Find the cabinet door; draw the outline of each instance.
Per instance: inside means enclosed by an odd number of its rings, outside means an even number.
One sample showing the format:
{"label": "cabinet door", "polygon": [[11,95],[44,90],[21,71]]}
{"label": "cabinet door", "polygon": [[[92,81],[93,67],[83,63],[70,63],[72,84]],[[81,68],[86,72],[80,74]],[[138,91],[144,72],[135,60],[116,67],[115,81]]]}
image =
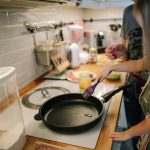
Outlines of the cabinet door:
{"label": "cabinet door", "polygon": [[103,6],[108,7],[120,7],[124,8],[134,3],[133,2],[132,0],[96,0],[94,0],[98,2],[99,1],[99,4],[100,2]]}
{"label": "cabinet door", "polygon": [[108,8],[113,7],[124,7],[124,8],[133,3],[132,0],[70,0],[73,2],[80,4],[81,7],[90,8],[105,8],[110,7]]}
{"label": "cabinet door", "polygon": [[70,0],[70,2],[81,3],[83,1],[81,0]]}
{"label": "cabinet door", "polygon": [[94,1],[103,2],[132,2],[132,0],[96,0]]}

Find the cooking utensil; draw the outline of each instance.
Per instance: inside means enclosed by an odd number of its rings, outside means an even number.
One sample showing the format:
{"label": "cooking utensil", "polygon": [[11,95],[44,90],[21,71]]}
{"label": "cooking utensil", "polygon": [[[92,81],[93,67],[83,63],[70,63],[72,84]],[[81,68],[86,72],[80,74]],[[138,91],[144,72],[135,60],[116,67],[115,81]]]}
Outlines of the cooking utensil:
{"label": "cooking utensil", "polygon": [[100,81],[99,79],[96,83],[89,87],[84,91],[83,96],[85,99],[89,99],[87,98],[90,97],[93,93],[97,85],[98,85]]}
{"label": "cooking utensil", "polygon": [[61,41],[64,41],[63,30],[61,30],[63,29],[59,30],[59,36]]}
{"label": "cooking utensil", "polygon": [[60,53],[57,52],[51,56],[51,59],[54,65],[54,69],[55,68],[51,73],[56,74],[60,74],[61,73],[68,68],[70,64],[66,57],[64,56]]}
{"label": "cooking utensil", "polygon": [[71,133],[75,133],[84,131],[92,127],[98,123],[104,111],[104,108],[103,103],[107,102],[113,95],[122,90],[125,89],[131,85],[127,84],[122,86],[121,86],[116,89],[109,92],[104,95],[99,99],[95,97],[91,96],[86,101],[83,97],[81,93],[75,93],[65,94],[54,97],[43,103],[39,109],[39,112],[33,117],[37,120],[42,120],[45,125],[49,128],[56,131],[60,132]]}

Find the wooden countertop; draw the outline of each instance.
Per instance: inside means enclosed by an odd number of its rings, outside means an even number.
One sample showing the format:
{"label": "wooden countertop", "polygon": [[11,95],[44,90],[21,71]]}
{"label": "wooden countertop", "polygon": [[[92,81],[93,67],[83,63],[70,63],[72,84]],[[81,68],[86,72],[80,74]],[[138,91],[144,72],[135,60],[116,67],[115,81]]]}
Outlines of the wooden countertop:
{"label": "wooden countertop", "polygon": [[[109,134],[115,130],[118,118],[120,106],[121,102],[122,92],[120,92],[114,96],[113,97],[110,104],[105,120],[102,128],[101,133],[98,140],[95,150],[111,150],[112,145],[112,141],[110,137],[109,139]],[[38,141],[44,142],[45,143],[52,144],[57,146],[68,147],[75,147],[79,149],[80,150],[91,150],[91,149],[80,147],[73,145],[66,144],[54,141],[47,140],[29,136],[27,136],[27,140],[25,145],[24,150],[34,150],[35,143]],[[94,73],[98,74],[102,68],[106,65],[110,64],[110,60],[107,59],[105,55],[99,55],[97,64],[91,64],[81,65],[80,68],[74,70],[86,70],[96,72]],[[31,90],[41,83],[42,83],[43,79],[41,78],[40,78],[39,79],[32,82],[29,86],[24,88],[20,90],[20,94],[21,96],[25,95]],[[121,79],[117,81],[110,81],[106,80],[103,82],[109,83],[113,83],[117,86],[123,83],[124,83],[125,79],[126,73],[121,73]],[[111,64],[113,63],[117,63],[114,61],[112,61]]]}

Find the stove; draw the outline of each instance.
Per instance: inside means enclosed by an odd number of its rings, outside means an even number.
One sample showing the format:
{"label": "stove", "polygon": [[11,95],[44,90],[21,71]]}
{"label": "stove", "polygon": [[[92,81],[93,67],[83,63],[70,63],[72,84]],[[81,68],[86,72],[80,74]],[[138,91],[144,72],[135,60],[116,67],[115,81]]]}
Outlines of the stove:
{"label": "stove", "polygon": [[[64,92],[79,93],[79,87],[78,83],[74,83],[69,81],[63,80],[46,80],[30,93],[28,95],[28,99],[30,96],[32,103],[37,106],[34,108],[27,107],[26,105],[22,103],[22,109],[25,126],[26,135],[28,135],[41,138],[60,142],[74,145],[93,149],[95,148],[103,123],[105,119],[106,114],[109,107],[110,101],[104,104],[104,111],[103,115],[101,119],[96,125],[89,129],[85,131],[80,133],[72,134],[59,133],[48,128],[44,125],[42,121],[38,121],[34,120],[34,115],[38,113],[38,109],[40,105],[34,102],[32,97],[31,93],[35,93],[37,92],[41,93],[42,97],[44,96],[46,101],[49,96],[48,92],[44,91],[44,95],[39,89],[45,89],[47,86],[49,90],[53,89],[53,87],[58,87],[59,84],[59,88],[64,90]],[[104,94],[111,90],[116,86],[112,85],[114,84],[100,83],[95,90],[93,96],[99,98]],[[36,99],[36,94],[34,96]],[[44,100],[42,100],[43,104]],[[61,93],[62,92],[58,93],[61,94]],[[24,100],[27,98],[23,99]]]}

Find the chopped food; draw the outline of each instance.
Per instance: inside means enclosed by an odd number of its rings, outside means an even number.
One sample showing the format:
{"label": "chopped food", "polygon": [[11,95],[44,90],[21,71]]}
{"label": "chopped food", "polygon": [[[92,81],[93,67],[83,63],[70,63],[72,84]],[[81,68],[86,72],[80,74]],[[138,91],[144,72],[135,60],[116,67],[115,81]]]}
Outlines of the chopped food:
{"label": "chopped food", "polygon": [[77,71],[73,72],[75,71],[71,71],[66,74],[66,78],[70,81],[74,82],[78,82],[80,74],[81,73],[85,73],[83,72],[89,73],[90,77],[92,81],[95,80],[96,76],[96,74],[92,72],[86,71]]}
{"label": "chopped food", "polygon": [[114,71],[110,73],[107,77],[107,79],[112,80],[119,80],[120,78],[120,74],[121,73],[117,72]]}
{"label": "chopped food", "polygon": [[78,76],[76,76],[71,72],[67,74],[67,77],[74,81],[77,81],[78,80]]}

